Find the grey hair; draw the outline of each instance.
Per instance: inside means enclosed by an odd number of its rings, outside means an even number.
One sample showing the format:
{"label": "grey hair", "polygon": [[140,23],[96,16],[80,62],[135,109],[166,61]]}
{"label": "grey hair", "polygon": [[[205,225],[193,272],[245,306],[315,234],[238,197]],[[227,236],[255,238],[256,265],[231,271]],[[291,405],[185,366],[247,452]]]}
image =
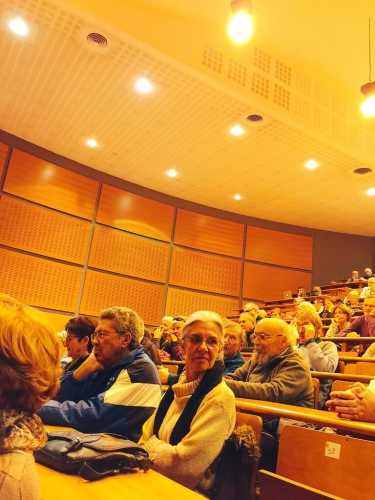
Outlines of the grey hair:
{"label": "grey hair", "polygon": [[138,347],[144,334],[144,322],[136,312],[129,308],[120,306],[114,306],[100,311],[98,316],[99,320],[112,320],[115,324],[115,328],[118,333],[130,333],[131,337],[131,340],[128,346],[129,351],[132,351]]}
{"label": "grey hair", "polygon": [[246,303],[243,309],[245,310],[246,308],[248,309],[255,310],[257,313],[259,310],[259,306],[256,304],[252,302],[247,302],[249,303]]}
{"label": "grey hair", "polygon": [[233,321],[228,321],[224,326],[224,332],[225,334],[227,330],[231,330],[240,335],[240,336],[242,343],[245,343],[246,341],[246,333],[241,327],[239,324]]}
{"label": "grey hair", "polygon": [[186,321],[182,331],[182,340],[187,336],[190,329],[193,324],[199,321],[204,322],[211,322],[215,323],[218,327],[220,332],[220,340],[223,341],[224,337],[224,327],[223,322],[221,318],[217,313],[210,311],[196,311],[189,316]]}

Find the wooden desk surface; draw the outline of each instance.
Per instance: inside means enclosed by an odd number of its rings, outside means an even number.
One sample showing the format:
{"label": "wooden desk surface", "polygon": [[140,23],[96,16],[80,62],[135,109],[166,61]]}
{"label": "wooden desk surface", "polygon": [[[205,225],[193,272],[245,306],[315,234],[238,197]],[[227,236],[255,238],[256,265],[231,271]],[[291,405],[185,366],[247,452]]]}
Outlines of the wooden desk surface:
{"label": "wooden desk surface", "polygon": [[[116,500],[122,500],[126,499],[133,500],[174,500],[178,499],[189,500],[202,500],[202,496],[187,488],[156,472],[151,469],[145,473],[143,471],[126,473],[101,479],[97,481],[89,482],[76,475],[65,474],[36,463],[42,494],[42,500],[101,500],[105,499]],[[69,430],[69,428],[46,426],[47,430]]]}
{"label": "wooden desk surface", "polygon": [[128,473],[105,478],[92,482],[87,481],[76,475],[69,475],[55,471],[39,464],[36,464],[42,491],[42,500],[80,500],[88,498],[91,500],[101,500],[105,499],[116,500],[123,500],[127,498],[133,500],[144,500],[148,499],[157,500],[174,500],[178,499],[191,500],[195,500],[202,499],[202,496],[190,490],[152,470],[147,471],[147,473],[142,472]]}
{"label": "wooden desk surface", "polygon": [[371,423],[345,420],[339,418],[336,413],[320,410],[300,407],[278,403],[272,403],[259,400],[235,398],[236,410],[241,410],[270,418],[280,417],[284,417],[338,429],[342,432],[348,432],[349,434],[370,436],[375,437],[375,423]]}
{"label": "wooden desk surface", "polygon": [[333,373],[325,372],[311,371],[311,376],[319,379],[323,379],[328,378],[334,380],[342,380],[354,382],[361,382],[367,384],[375,378],[373,375],[366,375],[350,373],[336,373],[338,372]]}

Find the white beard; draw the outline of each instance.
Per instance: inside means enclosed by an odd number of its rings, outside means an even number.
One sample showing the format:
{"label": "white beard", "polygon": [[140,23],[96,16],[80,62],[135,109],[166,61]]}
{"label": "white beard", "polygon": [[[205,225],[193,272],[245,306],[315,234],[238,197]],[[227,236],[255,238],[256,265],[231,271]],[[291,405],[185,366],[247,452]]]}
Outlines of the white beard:
{"label": "white beard", "polygon": [[259,353],[259,352],[254,350],[253,355],[253,357],[254,361],[261,365],[266,364],[267,364],[270,358],[269,354],[267,351]]}

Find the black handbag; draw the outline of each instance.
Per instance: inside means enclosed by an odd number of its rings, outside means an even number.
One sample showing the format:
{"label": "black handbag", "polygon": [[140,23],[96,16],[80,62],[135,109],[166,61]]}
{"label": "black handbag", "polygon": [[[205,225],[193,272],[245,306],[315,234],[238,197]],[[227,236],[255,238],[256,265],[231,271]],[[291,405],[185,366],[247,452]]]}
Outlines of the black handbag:
{"label": "black handbag", "polygon": [[48,443],[40,450],[34,452],[35,459],[38,463],[62,472],[72,474],[78,474],[86,480],[95,480],[106,476],[120,473],[130,469],[139,469],[146,471],[152,467],[153,463],[144,449],[137,444],[121,436],[113,434],[85,434],[74,430],[70,431],[64,431],[48,432]]}

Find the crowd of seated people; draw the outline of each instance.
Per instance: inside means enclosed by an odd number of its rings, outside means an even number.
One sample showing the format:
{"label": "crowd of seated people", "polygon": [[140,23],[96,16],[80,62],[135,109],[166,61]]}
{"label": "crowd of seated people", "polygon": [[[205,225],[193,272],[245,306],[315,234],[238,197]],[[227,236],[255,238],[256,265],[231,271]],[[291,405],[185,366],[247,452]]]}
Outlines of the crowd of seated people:
{"label": "crowd of seated people", "polygon": [[[337,345],[324,339],[322,318],[333,317],[326,336],[342,336],[355,332],[362,336],[375,336],[375,297],[366,296],[363,308],[364,315],[351,322],[354,304],[358,304],[358,296],[348,294],[345,302],[333,303],[329,296],[324,300],[322,310],[307,297],[304,290],[300,289],[300,296],[295,299],[295,312],[283,314],[282,308],[275,308],[268,314],[252,302],[246,304],[237,322],[227,320],[210,311],[199,311],[188,316],[163,317],[160,327],[150,333],[137,313],[126,307],[110,307],[100,312],[97,320],[83,316],[69,320],[65,327],[66,336],[63,342],[71,361],[62,369],[59,389],[55,388],[43,402],[34,408],[38,416],[45,424],[72,427],[83,432],[112,432],[140,442],[154,459],[156,470],[188,487],[208,491],[213,479],[210,468],[233,429],[235,422],[235,397],[256,399],[312,408],[314,404],[311,371],[335,372],[338,362]],[[358,399],[367,401],[367,391],[361,387],[352,390],[349,394],[333,393],[326,406],[343,416],[348,408],[358,408],[352,402]],[[331,378],[321,380],[318,407],[323,410],[330,392]],[[279,419],[264,421],[264,429],[277,440],[279,433]],[[183,373],[170,374],[161,362],[184,361]],[[375,346],[365,345],[369,357],[375,356]],[[272,470],[276,464],[271,460],[263,465]],[[164,395],[160,384],[167,384],[171,387]],[[253,354],[248,361],[243,357],[246,351]],[[371,291],[371,276],[368,284]]]}

